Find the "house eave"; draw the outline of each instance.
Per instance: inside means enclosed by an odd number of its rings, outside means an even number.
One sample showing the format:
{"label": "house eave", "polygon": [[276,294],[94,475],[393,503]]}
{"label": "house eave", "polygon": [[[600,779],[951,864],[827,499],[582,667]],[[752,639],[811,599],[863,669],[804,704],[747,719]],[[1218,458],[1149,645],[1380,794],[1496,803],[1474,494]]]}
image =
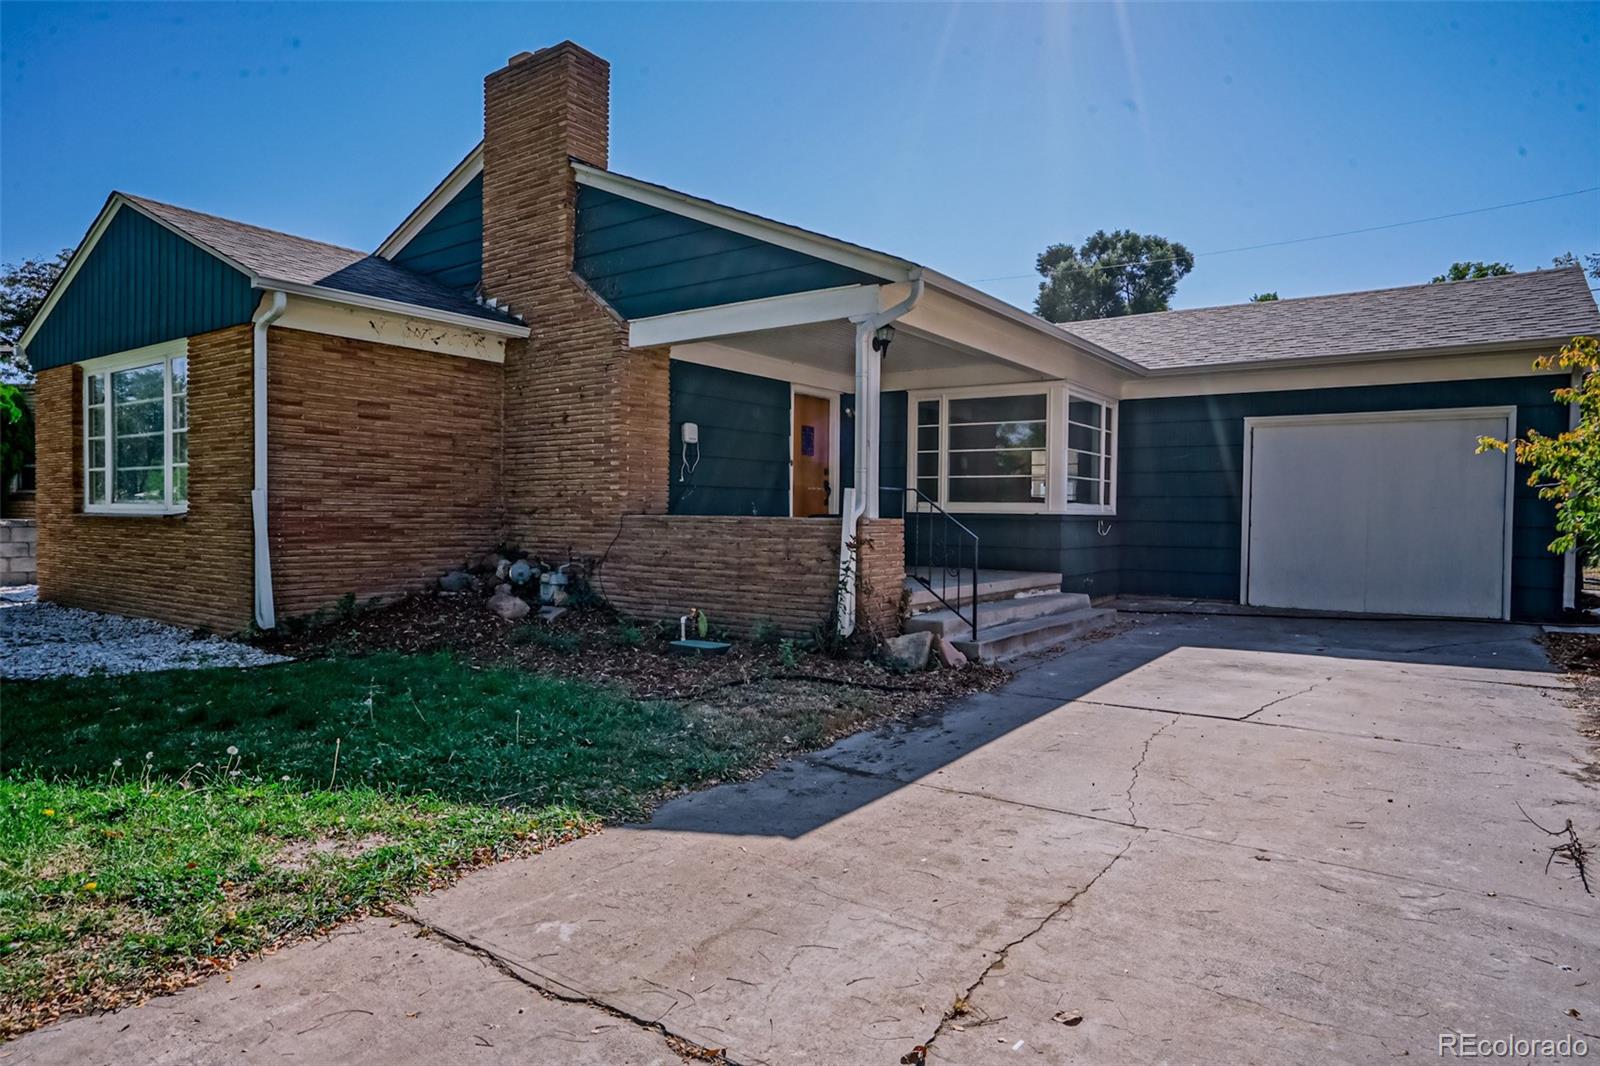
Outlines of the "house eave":
{"label": "house eave", "polygon": [[468,154],[382,243],[374,253],[379,257],[392,260],[401,251],[475,178],[483,172],[483,143],[481,142]]}
{"label": "house eave", "polygon": [[1149,377],[1169,377],[1219,373],[1229,374],[1257,370],[1365,364],[1451,356],[1498,355],[1516,351],[1564,344],[1572,338],[1570,334],[1554,337],[1539,337],[1472,343],[1292,358],[1252,360],[1173,367],[1149,368],[1143,372]]}

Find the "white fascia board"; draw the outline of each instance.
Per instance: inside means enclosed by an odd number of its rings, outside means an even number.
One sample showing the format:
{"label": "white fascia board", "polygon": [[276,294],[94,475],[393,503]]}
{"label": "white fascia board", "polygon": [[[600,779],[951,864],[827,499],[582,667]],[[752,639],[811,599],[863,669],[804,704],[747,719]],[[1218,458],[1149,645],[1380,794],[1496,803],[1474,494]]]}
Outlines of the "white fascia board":
{"label": "white fascia board", "polygon": [[572,164],[578,183],[604,191],[672,213],[896,282],[908,281],[917,265],[906,260],[758,216],[660,186],[590,166],[573,160]]}
{"label": "white fascia board", "polygon": [[483,143],[481,142],[457,165],[435,189],[378,248],[375,254],[383,259],[392,259],[454,199],[457,194],[483,171]]}
{"label": "white fascia board", "polygon": [[[1491,350],[1450,354],[1424,354],[1420,357],[1382,357],[1334,363],[1307,361],[1250,367],[1235,365],[1227,374],[1208,369],[1167,372],[1123,384],[1122,399],[1139,399],[1419,383],[1534,376],[1533,360],[1548,349],[1501,346]],[[1543,372],[1546,376],[1559,377],[1566,372],[1559,369]]]}
{"label": "white fascia board", "polygon": [[1103,360],[1123,370],[1141,376],[1148,373],[1146,368],[1038,316],[1027,312],[978,289],[936,271],[926,270],[923,275],[927,284],[989,312],[1013,321],[1075,349]]}
{"label": "white fascia board", "polygon": [[283,291],[290,294],[328,302],[366,308],[433,322],[475,330],[500,336],[523,338],[531,335],[530,327],[520,323],[495,321],[347,291],[261,277],[253,277],[252,282],[256,288]]}
{"label": "white fascia board", "polygon": [[786,382],[796,386],[844,394],[854,392],[853,373],[836,371],[710,342],[693,342],[672,347],[670,356],[673,361],[691,363]]}
{"label": "white fascia board", "polygon": [[290,329],[411,349],[432,354],[474,359],[494,363],[503,363],[506,337],[488,334],[473,327],[458,327],[420,319],[412,315],[392,315],[365,308],[297,296],[289,297],[285,311],[272,323],[275,328]]}
{"label": "white fascia board", "polygon": [[632,320],[629,324],[629,345],[635,348],[654,347],[833,320],[874,313],[881,309],[881,285],[854,285],[740,302]]}

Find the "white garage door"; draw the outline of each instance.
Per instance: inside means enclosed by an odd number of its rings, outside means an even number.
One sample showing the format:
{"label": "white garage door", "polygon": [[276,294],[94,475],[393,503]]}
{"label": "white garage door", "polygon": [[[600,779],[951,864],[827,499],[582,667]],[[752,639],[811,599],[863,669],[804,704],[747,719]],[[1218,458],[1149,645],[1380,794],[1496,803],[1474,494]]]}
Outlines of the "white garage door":
{"label": "white garage door", "polygon": [[1502,453],[1474,454],[1479,436],[1507,437],[1515,420],[1514,409],[1477,409],[1383,414],[1246,419],[1243,600],[1248,604],[1319,610],[1482,618],[1508,618],[1511,463]]}

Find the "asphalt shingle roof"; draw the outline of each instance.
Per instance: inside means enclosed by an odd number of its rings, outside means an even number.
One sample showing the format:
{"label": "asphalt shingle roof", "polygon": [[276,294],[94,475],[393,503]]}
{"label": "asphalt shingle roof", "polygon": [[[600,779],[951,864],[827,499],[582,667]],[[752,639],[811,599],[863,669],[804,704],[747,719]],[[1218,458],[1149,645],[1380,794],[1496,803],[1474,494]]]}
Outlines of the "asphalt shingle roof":
{"label": "asphalt shingle roof", "polygon": [[1474,280],[1063,323],[1065,330],[1149,369],[1157,371],[1462,347],[1548,343],[1581,334],[1600,335],[1600,314],[1582,268],[1569,267]]}
{"label": "asphalt shingle roof", "polygon": [[479,304],[470,294],[453,289],[375,255],[243,223],[123,193],[127,201],[262,278],[393,300],[426,309],[449,312],[495,322],[515,321],[505,313]]}

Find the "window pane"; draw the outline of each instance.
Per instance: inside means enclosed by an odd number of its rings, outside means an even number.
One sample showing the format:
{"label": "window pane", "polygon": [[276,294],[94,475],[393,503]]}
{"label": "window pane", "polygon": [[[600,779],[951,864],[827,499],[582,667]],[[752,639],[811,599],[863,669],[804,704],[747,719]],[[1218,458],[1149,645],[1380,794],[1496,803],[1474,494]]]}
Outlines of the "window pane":
{"label": "window pane", "polygon": [[116,438],[113,454],[113,467],[118,470],[136,468],[161,467],[165,462],[165,448],[162,434],[157,433],[148,435],[130,436],[120,436]]}
{"label": "window pane", "polygon": [[937,427],[939,419],[939,401],[926,401],[918,401],[917,410],[917,425],[922,426],[932,426]]}
{"label": "window pane", "polygon": [[1101,427],[1104,411],[1103,406],[1096,402],[1080,400],[1070,400],[1068,406],[1068,415],[1069,421],[1097,428]]}
{"label": "window pane", "polygon": [[164,502],[164,487],[163,472],[160,467],[145,469],[126,469],[119,467],[114,471],[113,484],[114,493],[112,503],[123,503],[159,504]]}
{"label": "window pane", "polygon": [[188,460],[187,443],[187,432],[174,432],[173,437],[173,464],[186,464]]}
{"label": "window pane", "polygon": [[931,453],[920,453],[917,457],[917,477],[937,477],[938,471],[938,455],[935,451]]}
{"label": "window pane", "polygon": [[173,504],[187,503],[187,484],[188,474],[187,467],[175,465],[173,471]]}
{"label": "window pane", "polygon": [[919,451],[936,451],[938,447],[939,433],[937,426],[919,426],[917,430],[917,447]]}
{"label": "window pane", "polygon": [[174,396],[187,393],[187,357],[180,357],[172,360],[171,364],[172,370],[171,392]]}
{"label": "window pane", "polygon": [[1044,394],[956,399],[949,400],[949,421],[952,426],[959,423],[988,422],[1004,422],[1042,420],[1046,418],[1047,399]]}
{"label": "window pane", "polygon": [[92,438],[103,438],[105,434],[105,411],[102,403],[89,408],[88,412],[87,435]]}
{"label": "window pane", "polygon": [[90,405],[98,405],[103,403],[105,398],[104,387],[104,375],[96,374],[88,377],[88,397]]}
{"label": "window pane", "polygon": [[175,394],[172,401],[173,410],[172,419],[172,428],[176,430],[184,430],[188,427],[187,408],[187,396]]}
{"label": "window pane", "polygon": [[1035,458],[1042,460],[1045,452],[1021,450],[1017,451],[1003,451],[951,453],[948,459],[950,476],[1033,476],[1041,464]]}
{"label": "window pane", "polygon": [[1032,503],[1037,499],[1033,495],[1033,479],[1024,476],[1020,477],[986,478],[963,478],[953,477],[948,480],[948,497],[951,502],[968,503],[1009,502]]}
{"label": "window pane", "polygon": [[951,451],[1004,448],[1045,448],[1046,428],[1044,422],[1006,422],[989,425],[951,425],[948,435],[948,446]]}
{"label": "window pane", "polygon": [[1081,450],[1091,452],[1099,452],[1103,436],[1101,430],[1091,429],[1075,425],[1069,425],[1067,445],[1069,449]]}
{"label": "window pane", "polygon": [[1068,478],[1068,503],[1098,505],[1103,502],[1102,494],[1102,485],[1101,481],[1079,478]]}
{"label": "window pane", "polygon": [[114,405],[140,400],[161,400],[164,394],[163,375],[163,364],[158,364],[116,372],[111,375],[113,401]]}
{"label": "window pane", "polygon": [[1067,462],[1069,476],[1097,478],[1101,476],[1101,457],[1087,452],[1069,451]]}
{"label": "window pane", "polygon": [[163,406],[160,400],[116,403],[114,410],[114,419],[115,431],[119,438],[125,435],[153,433],[159,435],[163,427]]}
{"label": "window pane", "polygon": [[936,477],[918,477],[916,486],[919,491],[930,500],[938,501],[938,481]]}
{"label": "window pane", "polygon": [[90,502],[103,503],[105,500],[106,486],[104,470],[91,470],[88,477],[88,492]]}

